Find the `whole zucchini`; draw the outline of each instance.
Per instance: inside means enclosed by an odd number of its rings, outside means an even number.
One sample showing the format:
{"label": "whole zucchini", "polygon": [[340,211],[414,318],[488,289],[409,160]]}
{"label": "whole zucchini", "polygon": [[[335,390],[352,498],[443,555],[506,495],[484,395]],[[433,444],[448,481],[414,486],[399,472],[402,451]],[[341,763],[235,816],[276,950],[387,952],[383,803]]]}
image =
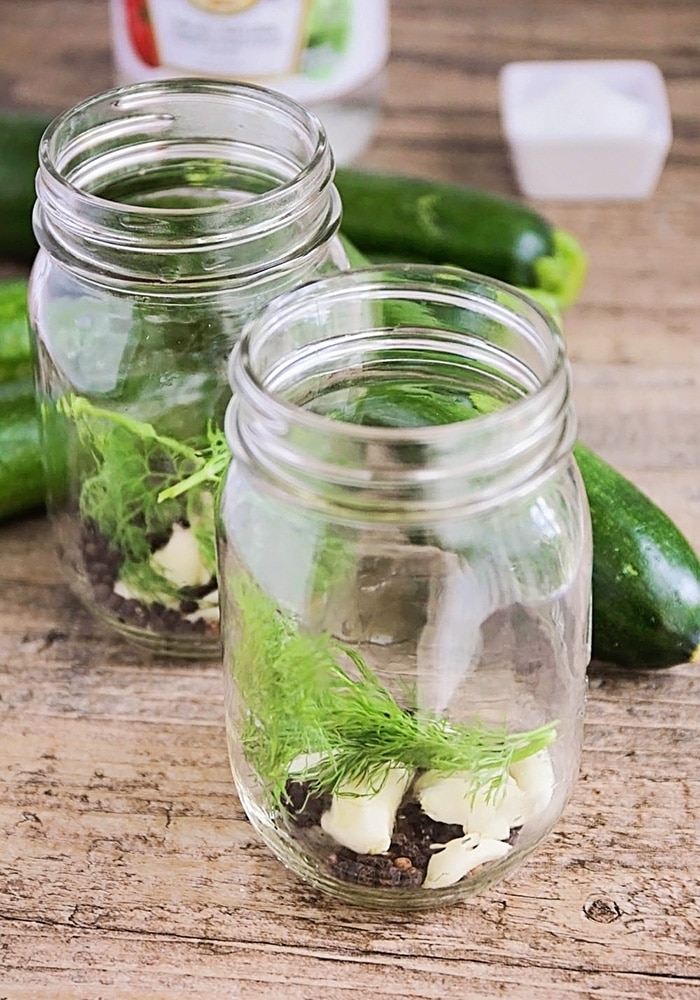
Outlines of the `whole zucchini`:
{"label": "whole zucchini", "polygon": [[[700,661],[700,561],[687,541],[666,515],[633,484],[581,443],[576,443],[575,454],[589,501],[593,533],[593,579],[592,658],[628,667],[665,667],[689,661]],[[340,418],[383,427],[410,427],[446,424],[475,417],[475,404],[432,393],[423,386],[415,395],[396,389],[388,382],[368,388],[350,403]]]}
{"label": "whole zucchini", "polygon": [[576,443],[575,457],[583,478],[589,502],[593,533],[593,657],[599,660],[632,667],[661,667],[688,662],[700,662],[700,560],[686,539],[666,514],[628,480],[581,443]]}
{"label": "whole zucchini", "polygon": [[570,305],[578,295],[586,273],[586,258],[582,248],[573,236],[553,226],[539,214],[522,202],[458,185],[417,178],[345,168],[337,169],[335,180],[343,206],[342,230],[363,254],[374,259],[428,262],[453,265],[500,279],[512,285],[539,290],[551,294],[561,308]]}

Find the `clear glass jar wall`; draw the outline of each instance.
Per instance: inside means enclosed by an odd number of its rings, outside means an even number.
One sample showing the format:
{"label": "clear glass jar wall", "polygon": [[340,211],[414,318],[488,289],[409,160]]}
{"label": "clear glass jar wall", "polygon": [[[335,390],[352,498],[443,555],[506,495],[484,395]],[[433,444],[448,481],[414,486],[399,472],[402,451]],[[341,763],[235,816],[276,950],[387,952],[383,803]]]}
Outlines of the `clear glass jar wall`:
{"label": "clear glass jar wall", "polygon": [[208,481],[179,495],[177,483],[200,470],[212,452],[228,455],[221,429],[229,393],[225,363],[246,319],[272,296],[348,264],[337,234],[341,206],[332,182],[333,162],[324,131],[316,119],[293,101],[258,87],[193,81],[172,81],[127,87],[92,98],[53,121],[41,144],[35,229],[41,246],[30,281],[30,314],[36,342],[49,509],[62,560],[72,587],[93,612],[128,637],[159,652],[188,656],[211,655],[220,649],[212,487]]}
{"label": "clear glass jar wall", "polygon": [[503,284],[455,270],[407,267],[349,272],[315,282],[277,300],[250,324],[232,360],[232,397],[225,428],[234,456],[222,496],[220,538],[227,733],[234,780],[249,818],[276,855],[298,874],[339,898],[382,907],[418,908],[459,900],[504,875],[530,853],[558,819],[574,783],[579,761],[589,636],[591,541],[586,499],[571,452],[575,432],[568,369],[561,337],[537,308]]}

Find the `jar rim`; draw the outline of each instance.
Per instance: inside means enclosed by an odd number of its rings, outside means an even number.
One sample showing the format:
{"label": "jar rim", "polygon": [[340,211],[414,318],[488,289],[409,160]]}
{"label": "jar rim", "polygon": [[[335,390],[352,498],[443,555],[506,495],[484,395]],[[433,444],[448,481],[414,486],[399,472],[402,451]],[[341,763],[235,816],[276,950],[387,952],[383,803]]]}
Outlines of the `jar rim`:
{"label": "jar rim", "polygon": [[[55,164],[56,157],[49,154],[51,146],[78,117],[102,106],[123,107],[126,111],[131,103],[135,112],[141,103],[163,94],[202,95],[235,97],[258,102],[290,115],[300,124],[310,128],[316,137],[314,154],[295,176],[254,197],[257,204],[265,204],[275,201],[279,195],[317,171],[319,164],[325,157],[328,146],[325,130],[316,115],[284,94],[255,84],[208,80],[204,78],[176,78],[120,86],[91,96],[57,115],[46,128],[40,142],[39,155],[40,164],[55,182],[85,201],[85,205],[98,204],[116,204],[98,194],[84,190],[62,174]],[[221,205],[192,208],[154,208],[150,206],[128,204],[119,208],[148,217],[156,213],[176,216],[191,213],[213,214],[221,211]],[[134,119],[157,118],[163,121],[172,120],[172,116],[166,112],[157,114],[128,115]],[[226,209],[238,209],[240,214],[241,205],[232,204]]]}
{"label": "jar rim", "polygon": [[[550,370],[534,391],[514,400],[501,409],[479,415],[478,422],[508,419],[514,411],[520,416],[564,374],[568,376],[566,347],[560,330],[551,314],[523,291],[500,280],[453,266],[415,264],[372,264],[317,279],[277,296],[247,322],[239,342],[229,356],[229,382],[234,392],[250,393],[253,401],[275,412],[278,418],[292,418],[315,429],[328,425],[328,418],[307,408],[299,406],[267,390],[264,380],[254,370],[251,357],[251,340],[270,327],[283,327],[311,306],[316,309],[325,299],[329,301],[342,297],[353,298],[374,287],[376,299],[385,291],[401,293],[405,289],[428,294],[443,282],[473,282],[475,289],[490,290],[522,305],[531,318],[544,325],[555,349]],[[474,418],[454,422],[405,428],[383,427],[334,420],[332,424],[350,437],[394,441],[409,435],[418,443],[427,443],[476,426]],[[445,290],[460,293],[458,289],[447,285]],[[498,310],[499,303],[493,299],[493,306]]]}
{"label": "jar rim", "polygon": [[[40,245],[69,260],[100,265],[101,271],[135,277],[169,275],[207,277],[247,275],[253,270],[280,265],[309,251],[338,227],[339,207],[333,181],[334,161],[325,130],[319,118],[291,98],[256,84],[191,78],[177,78],[118,87],[90,97],[57,116],[46,129],[40,143],[35,228]],[[222,177],[190,184],[187,179],[175,187],[221,191],[213,202],[166,206],[120,201],[100,193],[110,184],[143,174],[146,192],[151,165],[185,164],[191,157],[193,164],[222,164]],[[227,172],[265,181],[264,191],[231,185]],[[192,257],[191,266],[181,261],[184,254]],[[274,235],[274,250],[270,252],[270,237]],[[201,266],[194,261],[208,256]]]}
{"label": "jar rim", "polygon": [[[404,265],[375,265],[318,279],[275,298],[248,323],[228,363],[233,394],[226,413],[225,430],[235,460],[254,464],[269,481],[285,481],[288,488],[337,500],[342,505],[359,506],[386,501],[404,508],[429,506],[448,509],[469,495],[469,504],[499,502],[506,494],[555,471],[569,456],[575,433],[575,419],[570,398],[570,369],[561,333],[552,317],[524,293],[500,281],[457,268],[408,264]],[[259,372],[257,362],[274,354],[274,347],[265,355],[265,335],[281,334],[281,344],[300,315],[318,322],[321,330],[331,308],[340,298],[352,303],[369,294],[402,297],[406,300],[417,297],[461,305],[468,316],[492,317],[530,339],[540,353],[541,370],[527,391],[490,412],[448,422],[389,427],[335,419],[301,405],[275,391],[275,379],[286,378],[285,386],[293,397],[303,382],[313,389],[315,373],[308,377],[289,350],[285,363]],[[474,340],[465,331],[424,328],[425,339],[415,338],[416,358],[424,348],[449,352],[456,346],[472,349]],[[349,370],[342,367],[343,351],[358,346],[352,335],[335,329],[334,343],[340,344],[333,375]],[[304,357],[314,359],[325,349],[310,338]],[[387,328],[370,327],[366,341],[387,333]],[[416,446],[421,457],[413,459]]]}

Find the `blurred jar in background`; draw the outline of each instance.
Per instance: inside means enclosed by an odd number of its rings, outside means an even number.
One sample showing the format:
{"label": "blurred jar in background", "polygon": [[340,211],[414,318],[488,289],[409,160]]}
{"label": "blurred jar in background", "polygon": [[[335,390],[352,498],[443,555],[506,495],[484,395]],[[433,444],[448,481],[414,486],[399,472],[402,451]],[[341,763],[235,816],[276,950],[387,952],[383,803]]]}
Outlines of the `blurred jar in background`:
{"label": "blurred jar in background", "polygon": [[114,59],[118,84],[177,77],[194,76],[257,82],[286,94],[312,109],[324,123],[337,163],[347,163],[358,157],[368,145],[378,125],[383,86],[382,71],[389,53],[389,0],[110,0]]}
{"label": "blurred jar in background", "polygon": [[225,363],[246,321],[275,295],[349,265],[339,240],[340,200],[332,182],[332,159],[323,128],[313,115],[283,95],[253,85],[211,81],[171,80],[138,84],[94,96],[54,119],[41,144],[34,223],[39,247],[30,282],[30,314],[37,347],[37,372],[48,509],[66,578],[87,609],[121,635],[160,654],[200,659],[219,656],[219,638],[213,492],[204,480],[183,494],[177,486],[202,468],[204,456],[214,450],[229,396]]}

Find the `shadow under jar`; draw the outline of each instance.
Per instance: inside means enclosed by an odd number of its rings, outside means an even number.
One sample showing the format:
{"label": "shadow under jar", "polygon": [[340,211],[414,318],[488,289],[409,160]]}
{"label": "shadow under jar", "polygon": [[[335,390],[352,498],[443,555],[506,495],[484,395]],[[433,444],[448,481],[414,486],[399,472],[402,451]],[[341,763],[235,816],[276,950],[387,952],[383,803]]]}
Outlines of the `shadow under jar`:
{"label": "shadow under jar", "polygon": [[220,651],[218,587],[215,570],[214,507],[211,484],[205,480],[180,494],[178,483],[197,474],[217,450],[227,455],[222,426],[229,391],[225,364],[246,319],[275,295],[348,264],[337,234],[341,207],[333,183],[333,159],[318,119],[288,98],[254,86],[183,80],[125,87],[91,98],[54,120],[41,142],[34,229],[41,247],[30,280],[30,315],[35,338],[49,512],[68,581],[89,609],[123,635],[159,653],[191,657],[212,656]]}
{"label": "shadow under jar", "polygon": [[405,266],[372,268],[331,276],[279,298],[250,323],[231,361],[232,400],[226,414],[226,433],[234,455],[221,498],[220,544],[227,735],[233,774],[244,809],[269,848],[293,871],[334,896],[363,905],[412,909],[461,900],[512,870],[534,849],[561,815],[579,767],[589,635],[591,536],[585,493],[571,451],[576,430],[564,344],[554,325],[530,301],[501,283],[453,269]]}

